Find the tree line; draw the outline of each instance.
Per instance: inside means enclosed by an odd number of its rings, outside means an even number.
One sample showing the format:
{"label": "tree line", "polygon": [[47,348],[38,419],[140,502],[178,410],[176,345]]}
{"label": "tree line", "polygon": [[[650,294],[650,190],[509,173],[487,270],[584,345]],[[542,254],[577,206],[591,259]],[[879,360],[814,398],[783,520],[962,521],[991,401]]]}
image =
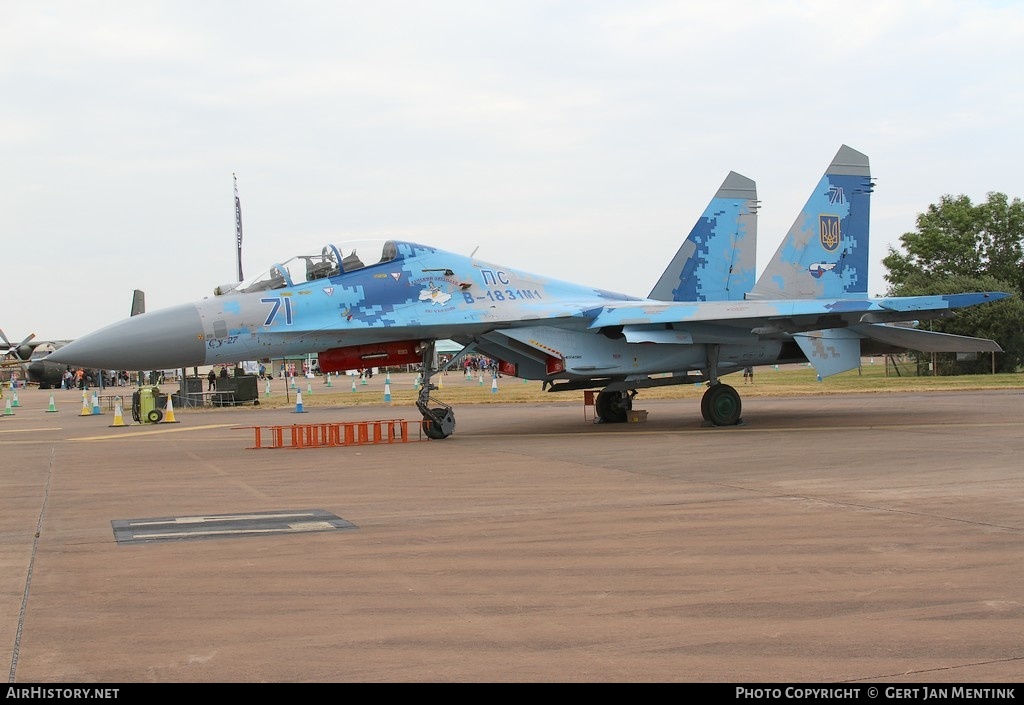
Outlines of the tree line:
{"label": "tree line", "polygon": [[[1009,199],[1006,194],[991,191],[984,202],[975,204],[965,195],[955,196],[947,195],[916,217],[916,231],[904,233],[900,238],[900,250],[890,245],[883,263],[887,270],[888,294],[894,296],[936,295],[966,292],[1002,291],[1014,295],[1001,301],[960,310],[951,318],[922,322],[921,327],[940,332],[994,339],[1005,351],[996,355],[996,371],[1015,372],[1024,364],[1024,203],[1018,198]],[[956,355],[942,355],[941,371],[952,374],[988,372],[993,368],[990,356],[984,355],[973,361],[956,360]]]}

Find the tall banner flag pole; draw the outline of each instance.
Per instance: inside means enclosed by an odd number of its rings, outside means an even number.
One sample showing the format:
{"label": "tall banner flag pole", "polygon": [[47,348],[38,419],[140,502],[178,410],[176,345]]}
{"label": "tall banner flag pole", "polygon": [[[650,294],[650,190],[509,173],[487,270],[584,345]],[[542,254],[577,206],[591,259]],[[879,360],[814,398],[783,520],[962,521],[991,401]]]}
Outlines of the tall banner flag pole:
{"label": "tall banner flag pole", "polygon": [[242,258],[241,259],[242,239],[243,234],[242,227],[242,220],[239,193],[237,183],[237,176],[233,173],[234,187],[235,219],[236,229],[237,278],[239,282],[243,281]]}

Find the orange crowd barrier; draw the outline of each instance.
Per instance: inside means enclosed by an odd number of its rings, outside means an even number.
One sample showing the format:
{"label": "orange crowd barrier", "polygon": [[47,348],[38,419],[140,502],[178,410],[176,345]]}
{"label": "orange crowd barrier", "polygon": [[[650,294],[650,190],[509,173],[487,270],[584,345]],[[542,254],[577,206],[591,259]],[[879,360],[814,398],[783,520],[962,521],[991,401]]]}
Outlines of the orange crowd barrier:
{"label": "orange crowd barrier", "polygon": [[328,447],[409,442],[409,421],[402,419],[349,422],[338,422],[234,427],[238,429],[251,429],[254,433],[254,445],[249,449],[275,448],[301,448]]}

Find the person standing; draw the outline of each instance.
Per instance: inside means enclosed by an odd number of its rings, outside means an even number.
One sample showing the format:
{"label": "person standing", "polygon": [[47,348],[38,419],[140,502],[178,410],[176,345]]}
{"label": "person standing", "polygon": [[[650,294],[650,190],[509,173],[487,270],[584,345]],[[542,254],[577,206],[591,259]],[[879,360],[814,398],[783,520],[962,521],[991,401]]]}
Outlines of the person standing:
{"label": "person standing", "polygon": [[208,382],[208,391],[212,391],[216,389],[216,385],[217,379],[215,371],[211,368],[207,376]]}

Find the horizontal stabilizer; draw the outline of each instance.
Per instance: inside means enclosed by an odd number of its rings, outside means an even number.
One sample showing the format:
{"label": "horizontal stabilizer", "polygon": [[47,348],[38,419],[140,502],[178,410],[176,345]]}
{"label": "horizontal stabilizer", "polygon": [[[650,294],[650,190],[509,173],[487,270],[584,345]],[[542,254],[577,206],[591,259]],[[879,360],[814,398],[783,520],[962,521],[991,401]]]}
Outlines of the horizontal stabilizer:
{"label": "horizontal stabilizer", "polygon": [[877,324],[864,325],[851,328],[867,337],[891,345],[917,351],[931,353],[1002,352],[1002,348],[993,340],[935,332],[906,327]]}

